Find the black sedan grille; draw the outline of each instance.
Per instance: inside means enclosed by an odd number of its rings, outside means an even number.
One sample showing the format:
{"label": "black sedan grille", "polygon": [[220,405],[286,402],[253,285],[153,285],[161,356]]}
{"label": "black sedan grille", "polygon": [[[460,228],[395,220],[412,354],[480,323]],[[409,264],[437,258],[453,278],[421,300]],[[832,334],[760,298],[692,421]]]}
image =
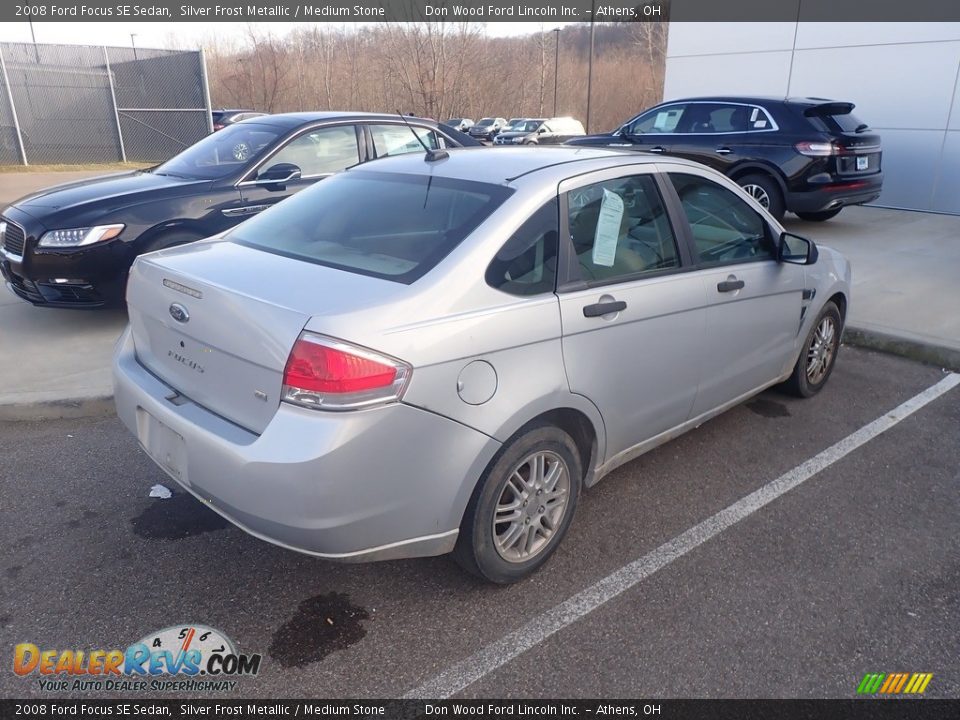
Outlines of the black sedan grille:
{"label": "black sedan grille", "polygon": [[11,222],[4,219],[3,222],[7,222],[3,240],[3,246],[6,251],[12,255],[23,256],[25,235],[23,229]]}

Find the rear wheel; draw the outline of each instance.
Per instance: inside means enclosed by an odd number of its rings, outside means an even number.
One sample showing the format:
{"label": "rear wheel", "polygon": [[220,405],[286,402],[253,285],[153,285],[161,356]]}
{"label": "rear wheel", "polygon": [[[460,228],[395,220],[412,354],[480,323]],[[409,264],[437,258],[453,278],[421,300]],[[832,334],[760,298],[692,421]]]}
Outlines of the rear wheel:
{"label": "rear wheel", "polygon": [[802,350],[791,376],[784,384],[784,388],[791,393],[800,397],[811,397],[822,389],[832,373],[839,350],[842,331],[842,319],[837,305],[831,301],[824,306],[805,340]]}
{"label": "rear wheel", "polygon": [[564,537],[574,514],[582,481],[582,469],[577,448],[569,435],[555,427],[541,426],[530,429],[506,446],[482,477],[466,510],[454,554],[458,563],[468,571],[494,583],[507,584],[524,579],[545,563]]}
{"label": "rear wheel", "polygon": [[776,180],[768,175],[758,174],[750,174],[737,179],[736,182],[777,220],[782,220],[785,210],[783,195]]}
{"label": "rear wheel", "polygon": [[839,207],[834,209],[822,211],[810,212],[796,212],[795,214],[800,218],[807,221],[821,222],[831,219],[840,213],[843,208]]}

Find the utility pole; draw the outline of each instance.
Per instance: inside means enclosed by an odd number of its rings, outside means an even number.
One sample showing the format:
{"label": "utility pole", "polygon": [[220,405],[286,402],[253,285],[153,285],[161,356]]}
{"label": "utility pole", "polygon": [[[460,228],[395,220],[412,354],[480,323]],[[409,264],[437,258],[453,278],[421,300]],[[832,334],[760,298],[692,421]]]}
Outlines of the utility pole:
{"label": "utility pole", "polygon": [[586,132],[590,134],[592,82],[592,68],[594,52],[594,46],[595,24],[594,20],[595,8],[595,0],[592,0],[591,5],[590,36],[590,43],[588,67],[587,109],[586,112]]}
{"label": "utility pole", "polygon": [[555,35],[555,67],[553,113],[553,117],[557,116],[558,81],[559,65],[559,46],[560,28],[556,27],[553,31]]}

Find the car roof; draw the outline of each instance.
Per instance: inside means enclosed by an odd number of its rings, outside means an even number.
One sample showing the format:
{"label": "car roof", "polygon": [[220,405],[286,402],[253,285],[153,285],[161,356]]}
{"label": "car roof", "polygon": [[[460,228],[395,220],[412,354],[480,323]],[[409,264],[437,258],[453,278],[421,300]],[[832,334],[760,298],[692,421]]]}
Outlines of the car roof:
{"label": "car roof", "polygon": [[[309,123],[327,120],[360,120],[369,121],[384,120],[397,121],[401,119],[399,115],[392,113],[382,113],[339,111],[325,111],[321,112],[297,112],[265,115],[254,119],[257,124],[268,124],[278,127],[289,129],[296,128]],[[410,116],[403,116],[402,120],[436,124],[436,121],[426,118]]]}
{"label": "car roof", "polygon": [[[429,175],[482,182],[501,185],[512,184],[521,179],[535,176],[545,182],[559,182],[568,177],[584,172],[622,165],[652,164],[665,159],[660,156],[633,151],[625,151],[608,148],[584,146],[563,146],[528,148],[506,146],[495,150],[487,148],[452,148],[447,151],[448,157],[439,161],[426,162],[424,153],[419,152],[384,158],[357,166],[346,172],[388,172],[402,174]],[[669,163],[702,167],[695,163],[670,156]],[[576,164],[577,170],[571,167]]]}
{"label": "car roof", "polygon": [[798,97],[766,96],[758,95],[756,96],[703,96],[675,98],[660,104],[665,104],[694,101],[703,102],[760,103],[780,103],[810,106],[835,101],[827,98],[809,97]]}

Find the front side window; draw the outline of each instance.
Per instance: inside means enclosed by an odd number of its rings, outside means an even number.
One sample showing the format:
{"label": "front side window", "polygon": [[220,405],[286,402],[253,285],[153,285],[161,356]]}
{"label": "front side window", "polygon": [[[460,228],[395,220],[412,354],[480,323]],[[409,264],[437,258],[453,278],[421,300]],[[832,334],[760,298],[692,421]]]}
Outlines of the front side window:
{"label": "front side window", "polygon": [[512,194],[511,189],[498,185],[447,178],[356,170],[335,175],[300,192],[238,226],[226,236],[229,240],[251,247],[321,265],[409,284],[415,281],[438,263]]}
{"label": "front side window", "polygon": [[714,182],[698,176],[676,173],[671,173],[670,178],[679,196],[683,210],[689,223],[700,262],[706,264],[721,264],[775,259],[776,253],[767,224],[759,214],[732,191]]}
{"label": "front side window", "polygon": [[687,106],[680,104],[654,110],[639,117],[630,124],[627,129],[628,134],[638,135],[651,133],[656,134],[666,134],[676,132],[677,125]]}
{"label": "front side window", "polygon": [[581,278],[588,283],[604,283],[679,267],[676,241],[653,177],[649,175],[638,175],[597,183],[568,192],[568,217],[571,240],[579,266]]}
{"label": "front side window", "polygon": [[290,163],[300,168],[303,177],[307,177],[335,173],[357,164],[360,160],[355,126],[351,125],[318,128],[298,136],[267,161],[261,171],[280,163]]}
{"label": "front side window", "polygon": [[282,131],[271,125],[252,123],[232,124],[204,138],[156,168],[153,172],[157,174],[202,179],[218,179],[243,168],[277,140]]}
{"label": "front side window", "polygon": [[414,152],[425,152],[418,138],[422,139],[424,144],[431,149],[438,149],[446,146],[441,137],[431,129],[417,126],[395,125],[371,125],[369,126],[377,156],[381,157],[404,154]]}
{"label": "front side window", "polygon": [[486,271],[486,281],[490,286],[511,294],[524,296],[552,292],[555,286],[559,229],[559,208],[557,200],[553,199],[541,207],[516,231],[499,251]]}

